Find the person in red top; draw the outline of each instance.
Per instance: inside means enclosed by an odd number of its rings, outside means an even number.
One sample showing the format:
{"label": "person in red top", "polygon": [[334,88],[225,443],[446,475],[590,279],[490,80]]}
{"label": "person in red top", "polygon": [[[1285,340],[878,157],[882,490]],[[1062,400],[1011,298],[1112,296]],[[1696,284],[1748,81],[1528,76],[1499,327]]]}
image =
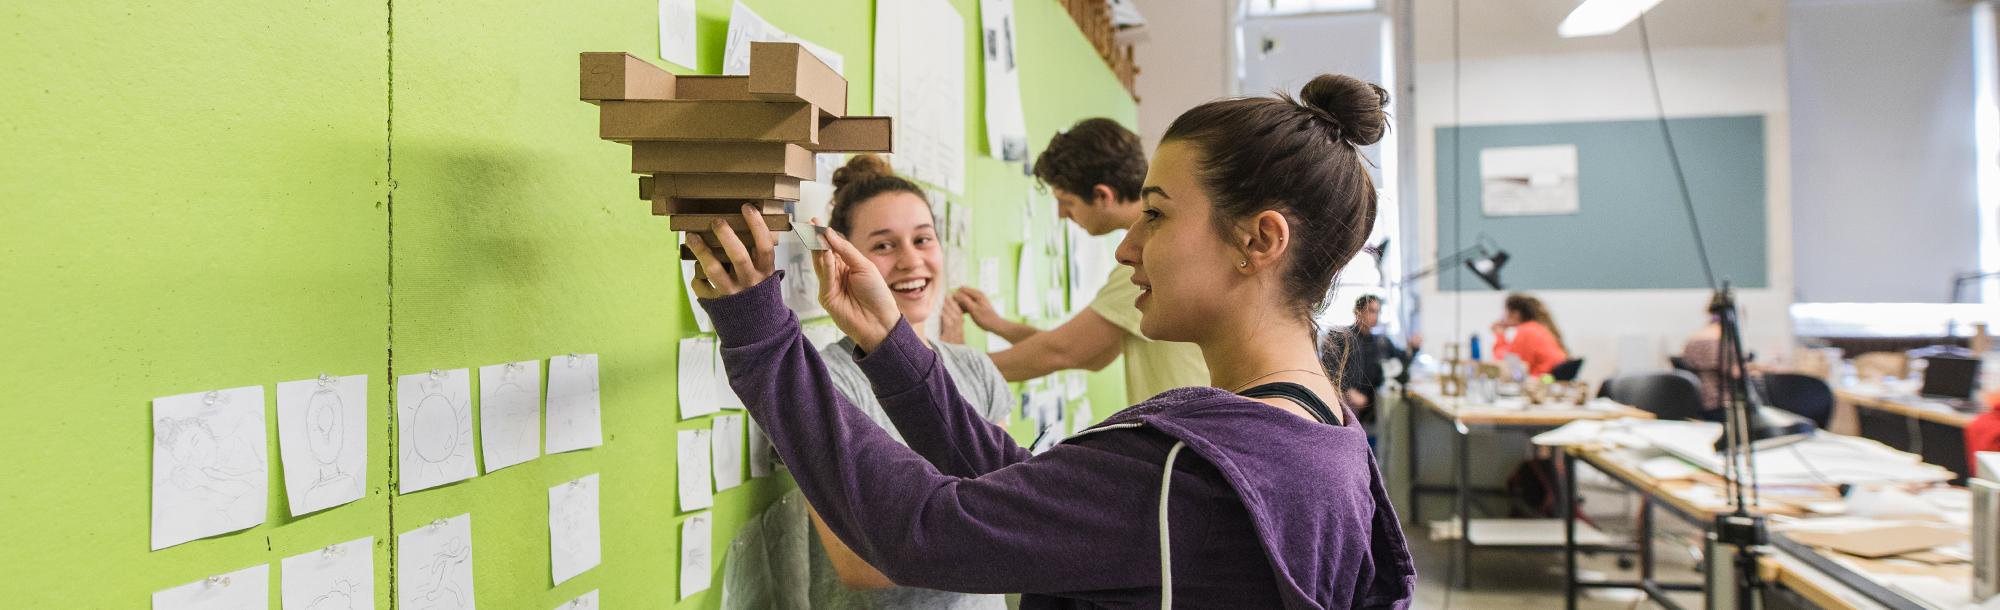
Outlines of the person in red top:
{"label": "person in red top", "polygon": [[[1549,373],[1569,358],[1560,333],[1543,303],[1535,297],[1522,293],[1509,294],[1504,303],[1504,317],[1492,326],[1495,337],[1493,351],[1495,359],[1503,359],[1510,354],[1518,356],[1528,368],[1530,375],[1538,377]],[[1513,331],[1511,338],[1508,333],[1509,328]]]}
{"label": "person in red top", "polygon": [[1967,453],[1967,466],[1973,471],[1967,474],[1975,476],[1982,474],[1977,472],[1978,461],[1975,454],[1984,451],[2000,451],[2000,389],[1986,393],[1984,399],[1990,407],[1986,412],[1978,416],[1966,426],[1964,434]]}

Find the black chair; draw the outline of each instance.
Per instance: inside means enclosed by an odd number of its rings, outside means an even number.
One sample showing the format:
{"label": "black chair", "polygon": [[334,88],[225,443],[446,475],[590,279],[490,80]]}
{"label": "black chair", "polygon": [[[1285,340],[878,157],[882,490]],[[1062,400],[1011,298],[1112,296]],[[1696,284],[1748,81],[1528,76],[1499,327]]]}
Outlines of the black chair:
{"label": "black chair", "polygon": [[1680,356],[1670,356],[1669,361],[1672,367],[1676,370],[1685,371],[1691,373],[1698,373],[1691,363]]}
{"label": "black chair", "polygon": [[1693,375],[1680,371],[1629,375],[1608,380],[1602,393],[1613,400],[1642,409],[1663,420],[1700,419],[1704,410],[1698,381]]}
{"label": "black chair", "polygon": [[1583,363],[1583,359],[1579,358],[1567,360],[1552,368],[1550,375],[1557,381],[1562,382],[1567,382],[1575,380]]}
{"label": "black chair", "polygon": [[1821,379],[1798,374],[1771,373],[1763,375],[1764,397],[1770,405],[1809,419],[1820,429],[1827,428],[1835,403],[1835,398],[1828,384]]}

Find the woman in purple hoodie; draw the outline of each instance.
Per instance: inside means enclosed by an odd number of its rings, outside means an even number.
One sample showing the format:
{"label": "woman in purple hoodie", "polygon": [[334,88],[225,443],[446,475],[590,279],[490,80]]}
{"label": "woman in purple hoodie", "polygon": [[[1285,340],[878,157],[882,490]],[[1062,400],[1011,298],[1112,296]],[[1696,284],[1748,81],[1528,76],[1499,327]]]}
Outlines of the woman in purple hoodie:
{"label": "woman in purple hoodie", "polygon": [[692,284],[715,323],[731,383],[830,529],[864,559],[900,585],[976,593],[1023,593],[1022,608],[1163,607],[1404,608],[1414,592],[1414,567],[1363,432],[1348,409],[1338,406],[1336,384],[1319,364],[1311,315],[1323,305],[1337,270],[1357,253],[1375,221],[1375,193],[1358,148],[1379,140],[1386,128],[1387,91],[1350,77],[1323,74],[1290,97],[1230,99],[1207,103],[1181,115],[1165,133],[1144,186],[1144,212],[1118,249],[1118,262],[1133,267],[1144,334],[1152,339],[1193,342],[1201,347],[1214,387],[1169,390],[1033,457],[961,399],[939,360],[902,319],[881,273],[843,238],[821,231],[832,250],[814,253],[823,304],[838,326],[856,342],[858,362],[907,448],[845,401],[781,298],[772,260],[772,237],[754,210],[745,209],[751,245],[720,229],[714,245],[690,235],[689,243],[709,277]]}

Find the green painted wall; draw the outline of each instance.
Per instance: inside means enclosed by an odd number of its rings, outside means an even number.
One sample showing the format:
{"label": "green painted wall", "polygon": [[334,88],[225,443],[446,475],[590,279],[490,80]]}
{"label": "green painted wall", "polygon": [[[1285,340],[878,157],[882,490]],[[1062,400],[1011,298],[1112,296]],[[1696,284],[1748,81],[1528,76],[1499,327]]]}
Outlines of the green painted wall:
{"label": "green painted wall", "polygon": [[[5,10],[13,35],[0,39],[0,180],[9,201],[0,210],[0,335],[7,347],[0,385],[9,390],[0,456],[11,462],[0,518],[12,530],[0,597],[19,607],[146,607],[151,591],[257,564],[271,564],[274,608],[280,559],[359,536],[376,536],[377,607],[391,607],[393,537],[438,517],[472,512],[478,600],[491,608],[546,608],[596,587],[613,606],[658,607],[678,598],[674,430],[709,426],[708,418],[679,422],[674,374],[678,339],[695,332],[682,301],[671,236],[633,195],[626,148],[595,139],[595,110],[575,99],[576,52],[614,49],[657,58],[654,1],[542,3],[507,0],[493,3],[232,3],[180,6],[28,3]],[[190,391],[306,379],[321,373],[371,375],[369,493],[361,501],[296,519],[287,516],[276,454],[275,409],[267,403],[272,497],[266,525],[149,553],[150,399]],[[572,351],[601,354],[606,444],[603,448],[550,456],[439,489],[393,496],[393,375],[539,358]],[[1136,109],[1054,0],[1019,0],[1024,102],[1033,143],[1084,116],[1110,116],[1134,124]],[[969,202],[980,219],[971,252],[1001,258],[1010,287],[1023,197],[1032,184],[1019,168],[984,156],[978,52],[966,51]],[[549,580],[546,488],[594,471],[603,477],[603,565],[557,588]],[[869,108],[872,2],[765,0],[749,4],[779,26],[845,54],[855,108]],[[755,512],[791,487],[782,477],[756,480],[716,496],[717,549]],[[700,0],[700,71],[718,72],[729,1]],[[1091,401],[1100,417],[1123,405],[1119,366],[1092,375]],[[977,2],[953,0],[976,46]],[[704,609],[720,602],[717,588],[676,605]]]}
{"label": "green painted wall", "polygon": [[[1558,123],[1440,127],[1436,133],[1439,251],[1442,256],[1473,245],[1481,232],[1494,238],[1512,257],[1501,276],[1509,290],[1708,288],[1659,124],[1655,119]],[[1727,279],[1740,288],[1768,287],[1765,138],[1763,116],[1670,118],[1669,123],[1718,281]],[[1488,217],[1481,212],[1479,153],[1487,147],[1575,144],[1578,153],[1579,211],[1575,215]],[[1491,290],[1460,265],[1440,270],[1439,287],[1446,289]],[[1456,215],[1452,211],[1454,193],[1461,193]],[[1462,245],[1451,246],[1455,229]]]}

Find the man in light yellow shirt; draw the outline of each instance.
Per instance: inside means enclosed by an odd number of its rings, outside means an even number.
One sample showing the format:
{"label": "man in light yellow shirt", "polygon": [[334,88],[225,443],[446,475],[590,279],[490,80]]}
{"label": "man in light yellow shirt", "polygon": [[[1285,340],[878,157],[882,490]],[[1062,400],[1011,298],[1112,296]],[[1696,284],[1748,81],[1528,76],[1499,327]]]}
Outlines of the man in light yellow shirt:
{"label": "man in light yellow shirt", "polygon": [[[1131,282],[1132,268],[1117,264],[1089,307],[1056,328],[1045,331],[1001,317],[984,293],[966,286],[953,295],[955,303],[980,327],[1013,343],[1012,348],[989,355],[1008,381],[1021,381],[1068,369],[1100,370],[1124,354],[1127,401],[1134,405],[1170,388],[1209,385],[1209,375],[1199,349],[1191,343],[1153,341],[1139,332],[1141,315],[1134,302],[1141,290]],[[1056,135],[1034,163],[1035,175],[1057,198],[1059,215],[1097,237],[1131,226],[1141,216],[1140,193],[1147,169],[1142,145],[1135,134],[1108,118],[1087,119]]]}

